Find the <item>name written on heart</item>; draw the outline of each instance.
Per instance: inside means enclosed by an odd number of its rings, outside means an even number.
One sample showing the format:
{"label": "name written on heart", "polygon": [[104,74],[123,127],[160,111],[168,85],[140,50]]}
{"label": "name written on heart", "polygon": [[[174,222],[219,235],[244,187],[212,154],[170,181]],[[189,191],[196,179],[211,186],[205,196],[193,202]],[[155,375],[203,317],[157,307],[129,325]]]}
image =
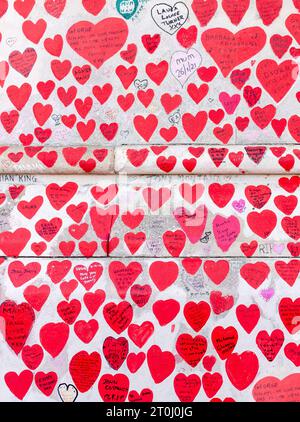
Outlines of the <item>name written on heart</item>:
{"label": "name written on heart", "polygon": [[179,81],[182,86],[186,83],[189,78],[197,69],[201,65],[202,61],[202,57],[198,51],[194,49],[191,49],[187,51],[179,51],[174,53],[171,59],[171,71],[175,78]]}
{"label": "name written on heart", "polygon": [[188,18],[189,14],[189,10],[186,5],[182,2],[177,2],[172,6],[165,3],[161,3],[154,6],[151,11],[152,18],[159,28],[171,35],[175,34],[184,24]]}

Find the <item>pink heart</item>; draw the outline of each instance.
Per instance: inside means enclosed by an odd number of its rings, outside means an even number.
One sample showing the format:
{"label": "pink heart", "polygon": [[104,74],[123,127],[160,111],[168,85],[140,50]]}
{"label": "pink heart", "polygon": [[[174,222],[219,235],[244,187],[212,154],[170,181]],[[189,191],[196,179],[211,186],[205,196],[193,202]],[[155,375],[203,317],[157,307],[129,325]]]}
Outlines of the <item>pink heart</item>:
{"label": "pink heart", "polygon": [[241,98],[239,94],[234,94],[236,95],[231,96],[225,92],[221,92],[219,96],[219,99],[223,106],[225,110],[228,114],[233,114],[235,111],[240,101],[240,97]]}
{"label": "pink heart", "polygon": [[228,217],[228,218],[217,215],[213,221],[213,230],[216,241],[218,246],[223,252],[227,252],[231,246],[237,238],[240,232],[240,223],[237,217],[233,216]]}

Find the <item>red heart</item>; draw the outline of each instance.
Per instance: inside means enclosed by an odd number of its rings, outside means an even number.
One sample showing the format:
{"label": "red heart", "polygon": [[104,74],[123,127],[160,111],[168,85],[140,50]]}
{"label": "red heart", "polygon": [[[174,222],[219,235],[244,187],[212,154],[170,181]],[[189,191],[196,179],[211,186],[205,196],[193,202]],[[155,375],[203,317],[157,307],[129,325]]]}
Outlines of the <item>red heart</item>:
{"label": "red heart", "polygon": [[65,278],[68,273],[70,270],[72,265],[71,261],[67,260],[63,260],[65,261],[50,261],[47,266],[47,275],[49,276],[53,283],[57,284],[58,283],[64,278]]}
{"label": "red heart", "polygon": [[15,0],[14,3],[14,7],[17,12],[25,19],[28,17],[31,11],[35,4],[35,0]]}
{"label": "red heart", "polygon": [[87,392],[93,386],[97,379],[100,373],[101,367],[101,358],[99,353],[95,352],[89,353],[85,351],[81,351],[73,356],[70,361],[69,368],[70,373],[74,383],[80,392],[83,393]]}
{"label": "red heart", "polygon": [[199,111],[195,116],[189,113],[185,113],[182,117],[182,122],[184,130],[189,137],[193,142],[197,140],[197,139],[204,129],[206,125],[208,117],[206,111]]}
{"label": "red heart", "polygon": [[177,32],[176,36],[177,40],[184,48],[188,49],[190,48],[196,43],[197,39],[198,30],[196,26],[194,25],[193,25],[186,29],[182,28]]}
{"label": "red heart", "polygon": [[20,255],[20,254],[26,246],[30,239],[31,235],[30,231],[24,228],[20,228],[13,232],[4,232],[0,233],[0,248],[6,256],[10,256],[15,257]]}
{"label": "red heart", "polygon": [[143,389],[140,394],[135,391],[130,391],[128,397],[128,401],[131,402],[152,402],[153,400],[153,394],[152,390],[145,388],[147,389]]}
{"label": "red heart", "polygon": [[137,209],[132,212],[128,211],[122,215],[122,222],[131,229],[133,230],[140,225],[144,218],[144,211],[141,209]]}
{"label": "red heart", "polygon": [[135,60],[137,52],[137,48],[136,44],[131,43],[133,44],[128,44],[127,49],[123,51],[121,51],[120,55],[122,58],[124,60],[131,64],[133,64]]}
{"label": "red heart", "polygon": [[167,188],[160,188],[157,190],[153,188],[145,188],[143,191],[143,197],[148,206],[151,210],[152,211],[156,211],[159,209],[170,199],[171,195],[171,191]]}
{"label": "red heart", "polygon": [[57,235],[61,228],[62,224],[62,220],[59,218],[54,218],[48,221],[46,219],[42,219],[38,221],[35,225],[35,229],[38,234],[45,240],[48,242],[52,241],[55,236]]}
{"label": "red heart", "polygon": [[105,299],[106,295],[104,291],[100,289],[99,289],[92,293],[86,293],[83,298],[84,303],[88,310],[91,315],[94,316],[97,312],[99,308],[103,303]]}
{"label": "red heart", "polygon": [[208,152],[210,157],[214,163],[217,168],[222,164],[224,160],[228,153],[228,149],[226,148],[208,148]]}
{"label": "red heart", "polygon": [[290,334],[295,334],[299,331],[300,327],[300,298],[295,299],[294,301],[290,298],[283,298],[280,302],[278,308],[279,313],[281,320],[286,328]]}
{"label": "red heart", "polygon": [[[268,376],[263,378],[255,384],[252,393],[253,397],[256,402],[289,402],[293,401],[294,402],[299,401],[299,394],[297,393],[300,383],[300,378],[298,373],[294,373],[287,376],[281,380],[273,376]],[[291,397],[291,391],[293,391],[293,397]]]}
{"label": "red heart", "polygon": [[152,306],[152,309],[154,314],[158,321],[161,326],[164,326],[168,324],[175,319],[180,310],[180,305],[176,300],[172,299],[167,299],[169,300],[159,300],[155,302]]}
{"label": "red heart", "polygon": [[74,274],[77,279],[84,287],[87,291],[91,289],[101,276],[103,272],[103,267],[100,263],[96,262],[90,264],[88,268],[87,268],[83,265],[79,265],[75,266],[73,270]]}
{"label": "red heart", "polygon": [[280,261],[276,261],[275,263],[275,267],[276,271],[279,275],[288,285],[292,287],[297,279],[300,271],[300,261],[296,260],[292,260],[288,262]]}
{"label": "red heart", "polygon": [[217,285],[221,284],[226,278],[229,272],[230,268],[229,262],[225,260],[211,261],[213,260],[206,260],[204,264],[204,270],[205,272],[212,281]]}
{"label": "red heart", "polygon": [[208,371],[212,371],[213,368],[216,362],[216,358],[213,356],[205,356],[203,360],[203,365],[204,369]]}
{"label": "red heart", "polygon": [[172,171],[174,168],[176,164],[177,160],[175,156],[166,157],[162,156],[161,156],[157,158],[156,163],[159,168],[164,172],[168,173]]}
{"label": "red heart", "polygon": [[145,148],[143,149],[138,150],[134,149],[128,149],[126,153],[129,160],[131,164],[135,167],[139,167],[144,163],[147,158],[149,154],[149,150]]}
{"label": "red heart", "polygon": [[35,315],[33,310],[31,306],[27,303],[22,303],[18,305],[12,301],[7,300],[1,303],[0,310],[0,316],[4,322],[0,325],[3,325],[4,333],[3,333],[6,341],[10,348],[18,355],[24,346],[32,328],[33,324],[35,320]]}
{"label": "red heart", "polygon": [[104,374],[100,379],[98,385],[98,390],[101,397],[104,402],[125,402],[129,389],[129,380],[127,376],[123,374],[118,374],[114,375],[108,374]]}
{"label": "red heart", "polygon": [[187,91],[189,95],[193,100],[196,104],[199,104],[206,96],[209,90],[209,86],[207,84],[203,84],[198,87],[193,83],[192,83],[188,85],[187,90]]}
{"label": "red heart", "polygon": [[133,82],[136,78],[138,71],[137,67],[135,66],[131,66],[128,68],[122,65],[119,65],[116,69],[116,71],[115,71],[120,80],[122,84],[125,89],[128,89]]}
{"label": "red heart", "polygon": [[72,218],[75,222],[80,223],[87,210],[88,206],[86,202],[81,202],[81,203],[76,206],[77,205],[69,205],[66,210],[68,215]]}
{"label": "red heart", "polygon": [[209,194],[214,203],[220,208],[224,208],[232,198],[234,194],[235,190],[234,185],[230,183],[222,185],[218,183],[213,183],[209,185]]}
{"label": "red heart", "polygon": [[247,219],[248,224],[250,229],[256,234],[263,239],[268,238],[275,228],[277,224],[277,218],[276,214],[272,211],[268,210],[265,210],[260,213],[256,212],[252,212],[248,214]]}
{"label": "red heart", "polygon": [[287,18],[285,23],[288,30],[295,39],[299,45],[300,41],[300,18],[299,14],[292,14]]}
{"label": "red heart", "polygon": [[67,300],[69,300],[69,298],[74,291],[75,291],[78,286],[78,282],[75,280],[70,280],[69,282],[65,281],[60,284],[60,289],[63,295],[66,299]]}
{"label": "red heart", "polygon": [[296,142],[300,143],[300,117],[296,115],[292,115],[294,116],[291,116],[288,122],[288,127],[291,135],[296,141]]}
{"label": "red heart", "polygon": [[268,186],[262,185],[255,186],[251,185],[250,185],[245,188],[245,193],[246,197],[251,204],[256,208],[260,209],[264,207],[269,200],[271,196],[272,192],[271,190]]}
{"label": "red heart", "polygon": [[25,265],[20,261],[14,261],[9,264],[8,269],[8,274],[10,279],[15,287],[19,287],[36,277],[40,272],[41,271],[41,267],[40,263],[35,262],[31,262],[26,265]]}
{"label": "red heart", "polygon": [[266,280],[270,273],[270,269],[268,265],[264,262],[257,262],[255,263],[248,263],[243,265],[240,269],[240,273],[242,277],[252,288],[256,289]]}
{"label": "red heart", "polygon": [[222,127],[218,127],[214,128],[213,132],[214,136],[224,144],[227,144],[232,136],[233,136],[233,129],[231,125],[230,124],[226,124]]}
{"label": "red heart", "polygon": [[136,373],[142,365],[144,363],[146,356],[144,352],[139,352],[138,354],[132,353],[129,354],[127,358],[127,364],[128,368],[131,373]]}
{"label": "red heart", "polygon": [[279,16],[281,8],[282,8],[282,0],[256,0],[256,6],[259,14],[263,21],[264,25],[269,25]]}
{"label": "red heart", "polygon": [[236,153],[233,152],[229,153],[229,158],[231,162],[234,166],[238,168],[242,162],[244,157],[244,153],[241,151],[240,151]]}
{"label": "red heart", "polygon": [[105,305],[103,309],[103,314],[106,321],[109,326],[118,334],[122,333],[126,329],[130,323],[133,317],[133,310],[131,304],[125,301],[123,301],[116,305],[115,303],[111,302]]}
{"label": "red heart", "polygon": [[212,397],[218,392],[221,387],[223,383],[223,379],[220,373],[216,373],[212,374],[208,373],[205,373],[202,378],[203,388],[205,392],[206,395],[210,398]]}
{"label": "red heart", "polygon": [[300,365],[300,345],[296,345],[295,343],[289,343],[285,346],[284,351],[284,352],[287,358],[293,362],[296,367],[299,367]]}
{"label": "red heart", "polygon": [[199,258],[184,258],[182,261],[182,265],[186,272],[192,275],[195,275],[198,271],[202,263],[202,260]]}
{"label": "red heart", "polygon": [[33,242],[31,246],[31,250],[38,256],[42,255],[45,251],[47,248],[47,246],[45,242]]}
{"label": "red heart", "polygon": [[171,375],[175,368],[175,360],[174,356],[171,352],[167,351],[163,352],[158,345],[154,345],[150,347],[147,353],[147,362],[151,375],[156,385],[162,382]]}
{"label": "red heart", "polygon": [[15,110],[13,110],[8,113],[9,112],[3,112],[0,117],[2,125],[8,134],[12,133],[14,129],[18,122],[19,118],[19,113]]}
{"label": "red heart", "polygon": [[90,215],[92,226],[97,236],[102,240],[106,240],[108,239],[113,226],[118,216],[119,212],[119,206],[114,205],[104,210],[97,207],[92,207],[90,210]]}
{"label": "red heart", "polygon": [[38,44],[40,40],[43,36],[45,32],[47,27],[47,22],[43,19],[39,19],[35,24],[31,21],[25,21],[22,26],[23,32],[26,37],[32,42],[36,44]]}
{"label": "red heart", "polygon": [[186,362],[192,367],[196,367],[201,360],[205,354],[207,349],[207,342],[206,338],[200,335],[193,337],[188,334],[182,334],[177,338],[176,345],[176,349],[179,354],[184,360]]}
{"label": "red heart", "polygon": [[287,124],[287,120],[283,118],[281,119],[273,119],[271,123],[271,125],[277,136],[280,138],[285,129]]}
{"label": "red heart", "polygon": [[262,108],[258,106],[251,110],[251,117],[255,124],[261,129],[265,129],[269,124],[274,117],[276,113],[276,108],[272,105],[268,105]]}
{"label": "red heart", "polygon": [[18,51],[13,51],[9,56],[9,62],[12,67],[18,72],[22,74],[24,77],[28,77],[37,59],[37,55],[36,51],[32,48],[26,48],[23,53],[22,53]]}
{"label": "red heart", "polygon": [[28,101],[30,97],[32,90],[32,88],[30,84],[24,83],[19,89],[18,87],[13,85],[8,87],[7,90],[7,94],[10,100],[16,108],[17,110],[21,111]]}
{"label": "red heart", "polygon": [[139,100],[144,106],[146,108],[149,106],[153,99],[155,94],[154,95],[154,91],[151,89],[149,89],[145,91],[141,90],[139,90],[137,94]]}
{"label": "red heart", "polygon": [[184,315],[188,323],[192,328],[194,331],[199,332],[204,326],[208,320],[211,313],[211,309],[208,303],[207,303],[203,301],[198,302],[200,303],[190,302],[186,303],[185,307],[184,308]]}
{"label": "red heart", "polygon": [[10,372],[6,373],[4,377],[6,384],[10,390],[19,400],[23,400],[23,399],[26,395],[32,383],[33,379],[33,374],[32,372],[28,370],[23,370],[18,376],[18,374],[14,372]]}
{"label": "red heart", "polygon": [[34,217],[35,215],[39,210],[43,203],[43,197],[41,196],[37,196],[29,201],[20,201],[17,206],[19,212],[27,218],[30,219]]}
{"label": "red heart", "polygon": [[49,184],[46,189],[46,194],[49,201],[51,205],[54,209],[59,210],[65,206],[67,202],[69,202],[73,197],[76,194],[78,187],[77,183],[70,182],[68,182],[63,185],[64,186],[60,186],[55,183]]}
{"label": "red heart", "polygon": [[82,0],[82,3],[84,7],[87,11],[95,16],[97,16],[101,11],[106,4],[106,0]]}
{"label": "red heart", "polygon": [[[216,28],[207,30],[203,32],[201,37],[202,43],[207,52],[208,52],[219,67],[224,77],[228,76],[233,69],[240,64],[248,60],[262,50],[266,42],[266,35],[264,30],[258,27],[254,27],[248,28],[239,31],[235,34],[228,30],[223,28]],[[229,52],[227,46],[229,42],[231,47]]]}
{"label": "red heart", "polygon": [[44,6],[47,12],[52,16],[56,18],[59,18],[61,15],[64,9],[66,4],[66,0],[46,0],[44,4]]}
{"label": "red heart", "polygon": [[100,103],[102,105],[107,101],[112,93],[113,88],[111,84],[107,83],[102,87],[98,86],[94,86],[93,89],[93,94],[97,99]]}
{"label": "red heart", "polygon": [[172,261],[166,261],[168,262],[160,261],[156,261],[150,264],[149,270],[149,274],[152,280],[156,286],[159,290],[159,291],[163,291],[169,287],[176,281],[179,274],[179,269],[177,263]]}
{"label": "red heart", "polygon": [[[103,65],[103,63],[117,53],[124,45],[128,36],[128,27],[126,23],[123,19],[115,18],[107,18],[95,24],[85,21],[78,22],[71,26],[68,31],[66,37],[68,43],[74,51],[98,69]],[[112,35],[114,42],[107,44],[107,37],[111,37]]]}
{"label": "red heart", "polygon": [[115,286],[119,295],[123,299],[125,299],[128,290],[130,286],[134,283],[141,273],[142,273],[143,269],[140,263],[136,262],[130,262],[127,266],[119,261],[114,261],[109,264],[109,275]]}
{"label": "red heart", "polygon": [[232,326],[225,328],[218,326],[213,329],[211,336],[213,345],[220,358],[223,360],[227,359],[229,355],[233,352],[238,340],[238,333],[236,329]]}
{"label": "red heart", "polygon": [[244,97],[249,106],[249,107],[253,107],[259,100],[261,96],[262,92],[261,88],[259,87],[252,88],[250,85],[244,87],[243,94]]}
{"label": "red heart", "polygon": [[270,43],[273,50],[276,56],[281,59],[287,51],[289,48],[292,42],[293,41],[291,37],[287,35],[286,36],[282,36],[278,34],[274,34],[270,39]]}
{"label": "red heart", "polygon": [[139,135],[148,143],[154,133],[158,125],[158,120],[156,116],[152,114],[151,114],[144,118],[145,117],[139,115],[134,117],[134,126]]}
{"label": "red heart", "polygon": [[294,217],[284,217],[281,222],[281,225],[286,234],[294,240],[297,241],[300,237],[300,216],[296,216]]}
{"label": "red heart", "polygon": [[77,318],[81,310],[81,303],[78,299],[74,299],[69,302],[65,301],[58,303],[57,308],[58,315],[69,325],[73,324]]}
{"label": "red heart", "polygon": [[3,88],[5,81],[9,73],[9,65],[7,61],[0,61],[0,70],[1,68],[0,77],[0,87],[2,87]]}
{"label": "red heart", "polygon": [[173,212],[174,217],[180,225],[182,229],[186,234],[192,244],[197,243],[201,238],[203,234],[206,225],[208,213],[207,207],[204,205],[200,205],[193,211],[195,212],[190,212],[183,207],[175,209]]}
{"label": "red heart", "polygon": [[72,73],[77,82],[81,84],[82,85],[84,85],[90,78],[92,70],[90,66],[91,65],[85,65],[81,66],[75,66],[72,71]]}
{"label": "red heart", "polygon": [[141,36],[141,39],[144,46],[148,53],[153,54],[158,47],[161,39],[160,36],[160,34],[155,34],[152,36],[148,34]]}
{"label": "red heart", "polygon": [[256,74],[259,81],[264,88],[274,100],[278,103],[285,97],[296,81],[299,72],[299,68],[297,63],[291,60],[287,60],[279,64],[277,64],[274,60],[266,59],[259,63],[256,70]]}
{"label": "red heart", "polygon": [[180,373],[175,376],[174,381],[174,389],[176,394],[181,402],[193,402],[200,390],[201,386],[201,380],[199,376],[195,374],[187,375]]}
{"label": "red heart", "polygon": [[229,295],[223,296],[222,292],[218,291],[212,291],[210,295],[210,300],[213,311],[216,315],[218,315],[227,311],[232,308],[234,303],[234,299],[233,296]]}
{"label": "red heart", "polygon": [[157,64],[153,63],[150,63],[146,65],[146,72],[150,79],[154,82],[159,86],[163,81],[167,75],[169,67],[169,65],[167,61],[161,61],[161,62]]}
{"label": "red heart", "polygon": [[287,244],[287,247],[290,253],[293,257],[299,257],[300,255],[300,242],[296,243],[293,243],[291,242]]}
{"label": "red heart", "polygon": [[35,382],[37,387],[42,393],[48,397],[51,396],[52,393],[56,385],[58,380],[58,375],[54,372],[45,373],[43,372],[37,372],[35,375]]}
{"label": "red heart", "polygon": [[244,305],[240,305],[236,308],[236,312],[237,318],[239,322],[246,332],[249,334],[251,333],[257,324],[260,317],[260,311],[257,305],[253,304],[248,307]]}
{"label": "red heart", "polygon": [[65,323],[47,323],[41,328],[40,333],[40,341],[44,349],[54,358],[58,356],[61,353],[65,346],[69,337],[69,326]]}
{"label": "red heart", "polygon": [[234,387],[241,391],[245,389],[252,383],[256,376],[259,368],[259,362],[255,353],[250,351],[246,351],[240,354],[236,353],[231,354],[226,361],[225,365],[227,374],[230,381]]}
{"label": "red heart", "polygon": [[201,26],[206,26],[215,14],[216,11],[218,7],[218,3],[217,0],[193,0],[192,7],[193,10]]}
{"label": "red heart", "polygon": [[135,302],[138,307],[142,307],[145,306],[148,302],[150,298],[152,291],[152,290],[151,286],[147,285],[143,285],[135,284],[135,285],[131,287],[130,291],[132,300]]}
{"label": "red heart", "polygon": [[118,370],[123,364],[128,354],[128,341],[126,338],[122,337],[115,339],[112,337],[107,337],[103,344],[103,353],[110,366],[115,370]]}
{"label": "red heart", "polygon": [[248,117],[240,117],[238,116],[235,121],[235,123],[238,129],[239,130],[243,132],[248,126],[250,121]]}
{"label": "red heart", "polygon": [[142,325],[133,324],[129,325],[128,330],[128,334],[129,338],[133,341],[135,345],[141,348],[144,346],[144,345],[152,335],[154,331],[154,326],[151,321],[146,321],[141,324]]}
{"label": "red heart", "polygon": [[[60,57],[63,47],[63,39],[61,35],[57,34],[52,38],[46,38],[44,42],[44,46],[45,48],[48,52],[50,54],[57,57]],[[43,84],[43,82],[40,82],[40,84]],[[48,94],[47,98],[45,98],[46,100],[49,96]]]}
{"label": "red heart", "polygon": [[24,346],[23,350],[22,351],[22,358],[25,364],[29,369],[33,371],[38,368],[42,361],[44,356],[44,354],[43,350],[41,346],[37,344],[36,344],[32,346]]}
{"label": "red heart", "polygon": [[282,331],[278,329],[276,329],[269,335],[265,330],[258,333],[256,337],[256,343],[259,348],[269,362],[272,362],[275,358],[280,350],[284,342],[284,335]]}
{"label": "red heart", "polygon": [[170,255],[174,257],[179,257],[181,253],[185,246],[186,240],[186,236],[183,231],[179,230],[177,230],[173,232],[171,231],[166,231],[163,235],[163,242]]}
{"label": "red heart", "polygon": [[237,25],[240,23],[248,9],[249,8],[250,0],[223,0],[222,2],[222,6],[224,10],[228,16],[232,24]]}

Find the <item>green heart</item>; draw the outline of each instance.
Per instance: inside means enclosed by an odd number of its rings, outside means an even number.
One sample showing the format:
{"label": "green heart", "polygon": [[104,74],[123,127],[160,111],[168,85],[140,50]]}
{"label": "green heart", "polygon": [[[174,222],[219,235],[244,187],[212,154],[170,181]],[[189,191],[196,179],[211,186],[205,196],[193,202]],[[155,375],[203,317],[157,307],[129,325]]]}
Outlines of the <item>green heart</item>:
{"label": "green heart", "polygon": [[136,12],[139,4],[139,0],[117,0],[117,2],[116,6],[118,11],[122,16],[124,18],[127,20],[131,18]]}

